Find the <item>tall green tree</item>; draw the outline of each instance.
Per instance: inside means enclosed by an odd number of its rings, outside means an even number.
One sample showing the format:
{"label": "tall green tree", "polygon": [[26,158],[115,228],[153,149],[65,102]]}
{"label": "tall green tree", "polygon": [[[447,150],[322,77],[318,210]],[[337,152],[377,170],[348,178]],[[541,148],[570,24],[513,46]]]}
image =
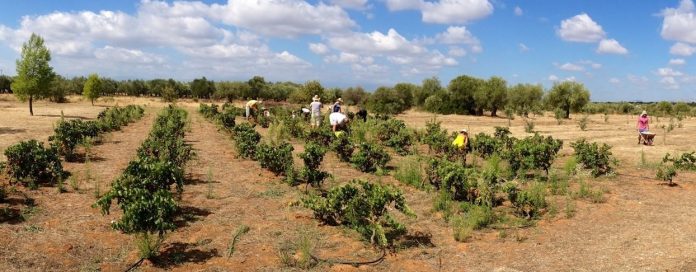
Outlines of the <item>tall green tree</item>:
{"label": "tall green tree", "polygon": [[11,91],[11,85],[13,81],[12,77],[5,75],[0,75],[0,92]]}
{"label": "tall green tree", "polygon": [[366,105],[369,110],[374,112],[378,114],[397,114],[401,113],[409,108],[401,96],[400,97],[394,88],[380,87],[368,98]]}
{"label": "tall green tree", "polygon": [[491,111],[491,116],[497,116],[498,109],[504,108],[507,102],[507,82],[503,78],[494,76],[485,82],[483,89],[485,90],[486,97],[485,102],[485,108]]}
{"label": "tall green tree", "polygon": [[560,109],[565,112],[565,118],[569,118],[571,111],[580,111],[590,100],[590,94],[589,92],[582,83],[571,81],[566,81],[559,83],[555,83],[549,93],[547,94],[546,99],[547,104],[553,108]]}
{"label": "tall green tree", "polygon": [[261,93],[266,87],[267,89],[267,84],[263,76],[255,76],[254,77],[248,80],[248,84],[250,87],[251,93],[251,97],[247,97],[253,99],[257,99]]}
{"label": "tall green tree", "polygon": [[541,108],[541,104],[544,92],[542,85],[524,84],[517,84],[509,89],[507,96],[508,103],[507,107],[513,110],[517,114],[527,117],[530,112],[534,112]]}
{"label": "tall green tree", "polygon": [[102,92],[104,87],[102,81],[97,74],[90,74],[86,81],[84,85],[83,92],[82,94],[85,98],[90,100],[92,105],[94,105],[94,101],[98,98]]}
{"label": "tall green tree", "polygon": [[358,86],[359,87],[350,87],[346,89],[343,93],[343,99],[347,105],[351,106],[354,105],[362,105],[366,100],[369,96],[369,93],[365,92],[365,91],[362,87]]}
{"label": "tall green tree", "polygon": [[415,91],[413,95],[415,97],[413,102],[415,106],[424,106],[426,99],[431,96],[438,93],[444,91],[439,78],[435,77],[430,77],[432,78],[427,78],[423,80],[420,88],[416,89],[416,93]]}
{"label": "tall green tree", "polygon": [[394,89],[397,95],[404,101],[405,105],[409,108],[413,106],[414,104],[414,93],[417,93],[420,87],[416,85],[409,83],[399,83],[394,86]]}
{"label": "tall green tree", "polygon": [[485,101],[476,101],[475,96],[482,88],[485,83],[484,80],[465,75],[461,75],[451,80],[448,86],[449,94],[449,101],[442,101],[450,104],[453,109],[452,113],[463,114],[477,114],[477,102],[485,104]]}
{"label": "tall green tree", "polygon": [[29,114],[33,116],[33,100],[45,98],[50,95],[50,87],[55,75],[52,68],[49,64],[51,57],[50,51],[44,44],[43,38],[33,33],[28,41],[23,44],[22,48],[21,57],[16,62],[16,66],[17,76],[11,86],[14,94],[22,101],[29,101]]}
{"label": "tall green tree", "polygon": [[203,78],[193,80],[190,85],[192,95],[197,98],[210,98],[210,97],[215,91],[215,86],[214,82],[207,80],[206,77],[201,77]]}

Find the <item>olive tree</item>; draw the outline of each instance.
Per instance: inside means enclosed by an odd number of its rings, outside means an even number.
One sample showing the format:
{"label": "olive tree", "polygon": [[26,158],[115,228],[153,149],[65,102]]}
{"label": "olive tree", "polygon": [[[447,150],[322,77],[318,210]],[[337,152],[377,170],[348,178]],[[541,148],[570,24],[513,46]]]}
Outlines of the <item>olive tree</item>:
{"label": "olive tree", "polygon": [[52,68],[49,64],[51,57],[50,51],[44,44],[43,38],[33,33],[28,41],[23,44],[20,59],[16,61],[16,67],[17,75],[11,85],[11,88],[16,97],[22,101],[28,101],[30,114],[33,116],[33,100],[47,98],[50,94],[50,87],[55,75]]}
{"label": "olive tree", "polygon": [[563,110],[565,113],[565,118],[569,118],[571,111],[580,111],[590,100],[590,93],[584,86],[582,83],[571,81],[565,81],[560,83],[555,83],[547,95],[546,100],[548,105],[553,108]]}
{"label": "olive tree", "polygon": [[97,74],[91,74],[89,76],[84,84],[83,91],[83,95],[85,98],[90,100],[92,105],[94,105],[94,102],[99,96],[103,90],[103,85],[102,81]]}
{"label": "olive tree", "polygon": [[527,117],[530,112],[533,112],[541,107],[542,100],[544,91],[542,85],[522,84],[518,84],[508,89],[507,95],[508,108],[514,111],[514,113]]}
{"label": "olive tree", "polygon": [[483,87],[485,94],[485,108],[491,111],[491,116],[497,116],[498,109],[504,108],[507,102],[507,82],[503,78],[499,77],[492,77],[486,81]]}

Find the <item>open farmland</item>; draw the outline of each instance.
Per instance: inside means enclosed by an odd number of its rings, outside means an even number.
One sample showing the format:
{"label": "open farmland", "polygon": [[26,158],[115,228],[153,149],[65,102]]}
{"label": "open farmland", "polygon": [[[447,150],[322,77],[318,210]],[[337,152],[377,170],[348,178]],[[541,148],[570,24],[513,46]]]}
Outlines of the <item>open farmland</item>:
{"label": "open farmland", "polygon": [[[394,186],[403,192],[406,202],[416,216],[408,217],[392,211],[396,218],[407,226],[407,233],[394,242],[381,262],[357,267],[323,261],[307,268],[316,271],[557,271],[561,270],[624,271],[649,270],[689,271],[696,269],[694,250],[696,242],[691,234],[696,231],[694,174],[680,171],[675,180],[677,186],[666,186],[655,178],[655,166],[667,152],[674,154],[694,150],[688,138],[696,132],[696,119],[684,118],[682,126],[670,132],[664,145],[660,129],[653,147],[637,145],[634,116],[616,115],[591,115],[586,131],[580,130],[576,121],[579,114],[559,125],[552,116],[530,116],[535,131],[565,141],[551,169],[560,173],[573,152],[570,143],[581,138],[609,144],[618,161],[617,174],[594,179],[581,174],[571,179],[569,191],[578,191],[581,183],[603,192],[602,202],[560,195],[548,196],[550,204],[541,216],[522,225],[493,226],[474,231],[464,243],[453,239],[453,229],[442,213],[432,208],[439,195],[435,191],[421,190],[397,181],[394,176],[406,158],[388,149],[392,159],[387,166],[388,171],[376,174],[364,173],[339,160],[331,150],[325,156],[320,168],[332,175],[321,186],[326,189],[345,184],[355,178]],[[184,187],[175,221],[176,228],[168,233],[157,257],[140,265],[137,269],[144,271],[174,270],[179,271],[265,271],[302,270],[299,265],[289,265],[283,254],[291,260],[301,259],[303,244],[309,245],[313,254],[323,259],[370,260],[380,256],[380,252],[351,228],[322,224],[298,202],[305,196],[305,185],[292,187],[253,160],[240,158],[231,135],[199,114],[199,104],[192,101],[179,101],[178,106],[186,110],[190,121],[184,138],[197,154],[185,167]],[[67,270],[72,271],[123,271],[138,260],[138,249],[134,237],[111,228],[110,223],[122,215],[117,208],[105,217],[93,206],[97,195],[103,195],[136,154],[139,145],[146,139],[156,117],[165,104],[158,99],[116,98],[107,102],[97,101],[97,107],[73,97],[73,102],[61,104],[43,103],[35,111],[37,117],[27,118],[25,105],[5,95],[0,102],[0,146],[3,150],[19,141],[33,138],[46,142],[62,112],[66,118],[94,119],[104,106],[133,104],[146,106],[143,118],[105,136],[103,142],[92,147],[92,161],[62,162],[76,184],[65,184],[66,192],[59,193],[54,186],[41,186],[36,190],[12,185],[6,200],[0,203],[3,213],[0,229],[0,270],[15,271]],[[508,126],[508,120],[504,118],[447,115],[436,117],[449,132],[467,127],[472,136],[480,132],[493,133],[495,126]],[[395,118],[403,120],[409,128],[422,129],[434,114],[408,110]],[[292,138],[294,165],[303,165],[299,155],[306,150],[303,139]],[[525,122],[519,117],[511,121],[512,136],[519,138],[531,135],[525,132]],[[270,129],[257,127],[262,139],[271,137]],[[249,229],[234,242],[235,232],[245,225]],[[427,147],[417,143],[418,154],[428,155]],[[483,163],[469,154],[468,163]],[[237,117],[237,125],[246,122]]]}

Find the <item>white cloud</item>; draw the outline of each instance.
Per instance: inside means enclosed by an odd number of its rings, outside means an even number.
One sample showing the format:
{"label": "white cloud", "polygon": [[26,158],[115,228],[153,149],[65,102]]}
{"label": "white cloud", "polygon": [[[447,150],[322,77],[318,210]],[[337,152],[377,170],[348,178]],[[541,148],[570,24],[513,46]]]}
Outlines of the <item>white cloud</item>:
{"label": "white cloud", "polygon": [[696,47],[684,43],[678,42],[677,41],[670,49],[670,54],[681,56],[690,56],[695,53],[696,53]]}
{"label": "white cloud", "polygon": [[584,67],[576,64],[570,63],[565,63],[557,67],[560,69],[566,71],[576,71],[574,72],[584,71],[585,69]]}
{"label": "white cloud", "polygon": [[610,83],[615,84],[619,84],[621,82],[620,79],[613,77],[614,78],[610,78],[609,81]]}
{"label": "white cloud", "polygon": [[164,58],[158,55],[144,52],[140,50],[121,48],[113,47],[108,45],[102,48],[96,49],[94,54],[97,59],[105,61],[110,61],[122,63],[143,64],[160,64],[164,62]]}
{"label": "white cloud", "polygon": [[387,8],[391,11],[409,10],[414,9],[418,9],[422,6],[423,2],[423,0],[385,0]]}
{"label": "white cloud", "polygon": [[530,50],[530,48],[523,43],[519,43],[518,46],[520,52],[526,52]]}
{"label": "white cloud", "polygon": [[692,43],[696,43],[696,17],[694,3],[690,0],[682,0],[677,8],[667,8],[662,11],[662,16],[664,16],[661,34],[663,39]]}
{"label": "white cloud", "polygon": [[675,70],[674,70],[671,68],[660,68],[657,70],[657,74],[662,77],[678,77],[683,75],[683,73],[679,71]]}
{"label": "white cloud", "polygon": [[309,45],[309,49],[314,53],[320,55],[324,55],[328,53],[329,51],[329,49],[325,44],[321,43],[310,43]]}
{"label": "white cloud", "polygon": [[408,40],[402,36],[394,29],[389,29],[386,35],[378,31],[376,31],[369,33],[353,33],[345,35],[341,35],[330,37],[328,40],[331,46],[342,51],[354,53],[364,53],[368,54],[377,53],[390,53],[413,54],[423,53],[427,50],[414,42]]}
{"label": "white cloud", "polygon": [[619,42],[614,39],[602,39],[599,44],[597,49],[596,52],[602,54],[619,54],[624,55],[628,53],[628,50],[622,46]]}
{"label": "white cloud", "polygon": [[367,8],[368,0],[331,0],[331,3],[345,8],[352,9],[362,10]]}
{"label": "white cloud", "polygon": [[631,74],[628,74],[626,78],[630,81],[634,83],[645,83],[649,81],[649,80],[647,77],[643,76],[639,76]]}
{"label": "white cloud", "polygon": [[603,30],[601,26],[591,19],[590,16],[585,13],[580,14],[575,16],[561,21],[561,26],[557,33],[563,40],[575,42],[596,42],[604,38],[606,34]]}
{"label": "white cloud", "polygon": [[670,59],[669,64],[670,65],[677,66],[686,64],[686,61],[684,59],[678,58],[676,59]]}
{"label": "white cloud", "polygon": [[522,16],[523,14],[523,10],[518,6],[517,5],[514,9],[514,14],[517,16]]}
{"label": "white cloud", "polygon": [[558,81],[559,78],[555,75],[551,74],[553,75],[549,75],[547,79],[550,81]]}
{"label": "white cloud", "polygon": [[565,81],[572,81],[572,82],[576,81],[576,77],[574,76],[569,76],[571,77],[567,77],[562,80]]}
{"label": "white cloud", "polygon": [[487,0],[443,0],[435,1],[413,0],[386,0],[386,4],[389,10],[393,11],[404,10],[420,10],[422,15],[422,21],[427,23],[448,24],[463,24],[486,17],[492,13],[494,9],[493,5]]}
{"label": "white cloud", "polygon": [[680,86],[677,82],[674,77],[668,76],[667,77],[663,77],[660,81],[667,89],[679,89],[680,87]]}
{"label": "white cloud", "polygon": [[437,2],[424,2],[421,7],[423,21],[428,23],[451,24],[465,23],[486,17],[493,12],[493,5],[487,0],[441,0]]}
{"label": "white cloud", "polygon": [[249,1],[245,0],[231,0],[225,5],[211,4],[211,16],[229,24],[248,29],[255,32],[271,36],[286,37],[294,37],[305,34],[326,34],[344,32],[356,26],[356,24],[343,9],[338,6],[332,6],[319,2],[316,6],[300,0]]}
{"label": "white cloud", "polygon": [[455,47],[451,47],[448,52],[448,55],[455,57],[461,57],[466,56],[467,53],[466,50],[460,47],[453,46]]}

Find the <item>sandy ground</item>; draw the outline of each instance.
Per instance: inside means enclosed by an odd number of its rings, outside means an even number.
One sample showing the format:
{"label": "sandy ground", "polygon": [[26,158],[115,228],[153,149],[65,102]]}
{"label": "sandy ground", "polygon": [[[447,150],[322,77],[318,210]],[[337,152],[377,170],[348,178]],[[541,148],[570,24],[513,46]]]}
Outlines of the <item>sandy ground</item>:
{"label": "sandy ground", "polygon": [[[335,176],[324,185],[328,188],[355,178],[362,178],[396,185],[406,193],[408,203],[417,214],[417,218],[403,220],[409,227],[409,236],[398,243],[401,249],[390,253],[379,265],[358,267],[322,264],[312,270],[354,271],[696,271],[695,205],[696,188],[691,181],[695,175],[688,173],[680,174],[676,180],[679,186],[667,187],[652,179],[655,171],[649,167],[639,168],[641,150],[645,153],[649,163],[657,162],[666,152],[694,150],[687,137],[694,133],[694,119],[683,120],[683,127],[670,132],[664,145],[660,129],[655,147],[638,146],[632,116],[611,115],[606,123],[602,115],[592,115],[587,131],[580,131],[575,119],[558,126],[552,117],[533,117],[536,132],[566,140],[560,162],[573,152],[568,143],[581,137],[610,144],[620,164],[618,176],[590,181],[595,188],[606,188],[607,203],[593,204],[583,200],[571,200],[576,211],[571,219],[562,214],[541,220],[534,227],[479,231],[468,243],[457,243],[440,214],[432,212],[433,194],[402,185],[391,177],[364,174],[337,160],[332,153],[327,154],[323,167]],[[181,271],[266,271],[295,270],[282,265],[278,252],[291,248],[303,237],[309,237],[317,255],[328,258],[369,259],[377,254],[352,231],[345,228],[320,225],[306,209],[292,205],[303,196],[302,188],[290,187],[252,161],[237,158],[231,139],[196,113],[197,103],[184,101],[179,103],[190,110],[192,123],[187,139],[199,155],[186,169],[188,178],[181,201],[182,212],[178,221],[179,228],[168,236],[160,257],[155,262],[143,264],[139,269],[146,271],[170,270]],[[20,187],[0,207],[17,216],[0,218],[0,260],[0,271],[121,271],[137,260],[137,250],[133,237],[111,230],[109,222],[120,215],[117,211],[105,217],[92,206],[96,191],[103,192],[133,157],[140,142],[146,137],[158,108],[164,105],[156,99],[119,98],[98,102],[96,108],[76,98],[67,104],[35,103],[35,117],[29,117],[27,106],[9,97],[0,97],[0,151],[19,140],[33,138],[46,141],[62,111],[66,117],[91,119],[107,105],[141,104],[148,106],[145,118],[105,137],[105,142],[94,147],[95,159],[89,163],[65,163],[65,168],[75,176],[79,191],[67,185],[68,192],[59,194],[53,186],[30,191]],[[459,116],[438,116],[446,129],[468,128],[473,134],[493,131],[495,126],[507,126],[509,120],[502,118]],[[433,114],[412,111],[400,116],[410,127],[423,127]],[[235,230],[244,224],[251,230],[239,240],[232,255],[228,258],[228,248]],[[516,137],[525,136],[523,119],[513,120],[511,130]],[[302,152],[303,143],[294,141],[295,153]],[[25,198],[33,199],[35,206],[27,205]],[[391,166],[396,166],[401,158],[396,156]],[[563,205],[564,198],[551,198]]]}

